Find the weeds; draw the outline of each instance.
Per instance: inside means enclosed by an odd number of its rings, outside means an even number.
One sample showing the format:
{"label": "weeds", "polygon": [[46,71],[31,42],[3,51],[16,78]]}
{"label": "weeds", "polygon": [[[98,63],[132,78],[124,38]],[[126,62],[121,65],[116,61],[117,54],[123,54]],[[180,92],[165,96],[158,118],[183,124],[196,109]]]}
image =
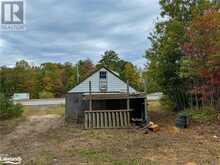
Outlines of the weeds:
{"label": "weeds", "polygon": [[203,123],[205,122],[209,122],[215,120],[217,117],[217,113],[214,109],[214,108],[209,107],[205,107],[201,109],[189,109],[185,110],[186,114],[192,119],[192,121]]}

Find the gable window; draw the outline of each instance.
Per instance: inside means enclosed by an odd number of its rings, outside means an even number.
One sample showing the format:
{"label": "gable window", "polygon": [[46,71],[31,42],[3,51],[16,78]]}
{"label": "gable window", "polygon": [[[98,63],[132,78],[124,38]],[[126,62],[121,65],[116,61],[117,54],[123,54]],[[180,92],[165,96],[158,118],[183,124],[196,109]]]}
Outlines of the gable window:
{"label": "gable window", "polygon": [[105,71],[100,71],[100,79],[107,79],[107,72]]}
{"label": "gable window", "polygon": [[104,92],[107,91],[107,72],[105,71],[100,71],[99,74],[100,72],[99,77],[100,78],[99,81],[100,91]]}

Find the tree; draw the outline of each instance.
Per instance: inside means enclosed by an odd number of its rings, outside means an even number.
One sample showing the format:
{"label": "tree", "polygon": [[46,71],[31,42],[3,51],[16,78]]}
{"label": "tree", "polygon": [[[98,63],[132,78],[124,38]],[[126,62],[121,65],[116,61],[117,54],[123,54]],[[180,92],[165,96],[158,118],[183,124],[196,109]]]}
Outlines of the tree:
{"label": "tree", "polygon": [[90,59],[85,59],[87,60],[80,60],[78,65],[79,71],[80,81],[86,78],[91,72],[95,70],[95,66],[94,65]]}
{"label": "tree", "polygon": [[133,64],[129,62],[119,58],[119,56],[115,51],[111,50],[108,50],[104,52],[104,54],[101,59],[96,66],[96,68],[99,68],[101,66],[105,66],[113,71],[117,72],[122,79],[122,80],[126,81],[129,80],[129,83],[137,89],[139,90],[143,90],[143,83],[141,80],[141,74],[137,67],[133,65]]}
{"label": "tree", "polygon": [[10,98],[6,96],[2,93],[0,93],[0,120],[3,120],[15,117],[18,117],[22,115],[23,111],[23,109],[21,105],[17,104],[16,105],[9,99]]}
{"label": "tree", "polygon": [[202,96],[202,100],[206,102],[210,99],[214,102],[215,98],[219,97],[218,88],[220,85],[220,53],[220,14],[217,8],[212,7],[205,10],[202,15],[196,15],[190,24],[187,29],[187,35],[188,39],[182,46],[185,53],[193,62],[190,68],[195,68],[198,72],[197,77],[199,83],[195,84],[197,89],[201,91]]}
{"label": "tree", "polygon": [[24,61],[26,60],[23,60],[16,62],[16,65],[14,69],[14,75],[13,73],[14,79],[15,81],[16,79],[16,83],[14,84],[15,90],[14,92],[29,92],[26,85],[29,80],[31,79],[31,74],[30,76],[31,71],[31,67],[28,62]]}
{"label": "tree", "polygon": [[112,50],[108,50],[103,53],[105,54],[103,54],[101,59],[98,63],[99,65],[103,65],[109,68],[109,69],[117,71],[118,70],[116,65],[117,65],[120,60],[120,58],[119,58],[117,53]]}
{"label": "tree", "polygon": [[62,65],[61,64],[49,63],[45,63],[41,65],[41,84],[42,88],[41,90],[45,96],[45,92],[49,96],[61,97],[64,93],[64,86],[63,82],[64,78],[64,70]]}
{"label": "tree", "polygon": [[65,91],[69,91],[74,86],[77,84],[77,75],[76,66],[73,66],[71,63],[67,62],[64,65],[64,81]]}
{"label": "tree", "polygon": [[147,77],[152,77],[155,82],[154,84],[157,84],[163,93],[169,97],[172,101],[176,103],[176,106],[180,109],[184,107],[180,102],[182,101],[176,99],[180,95],[184,95],[184,87],[182,79],[179,75],[180,69],[180,61],[183,54],[181,50],[180,46],[184,39],[184,28],[183,23],[174,19],[167,22],[157,24],[155,33],[149,38],[152,42],[152,48],[146,52],[146,57],[149,62],[147,66]]}
{"label": "tree", "polygon": [[108,50],[104,52],[104,55],[102,55],[101,59],[98,63],[96,67],[98,67],[103,66],[103,65],[116,72],[120,74],[121,74],[122,69],[128,62],[123,60],[119,58],[119,55],[114,51],[112,50]]}
{"label": "tree", "polygon": [[138,68],[135,68],[133,64],[129,63],[125,64],[125,65],[122,71],[121,76],[123,80],[128,80],[130,85],[131,85],[137,89],[141,90],[142,89],[143,89],[141,85],[142,85],[142,83],[141,79],[140,74],[137,69]]}
{"label": "tree", "polygon": [[186,42],[188,38],[185,32],[188,24],[190,24],[195,14],[200,15],[204,9],[211,6],[213,4],[207,0],[160,0],[161,10],[161,16],[166,17],[165,21],[158,22],[155,27],[155,31],[151,35],[149,38],[151,40],[152,46],[146,53],[146,57],[149,62],[147,65],[147,77],[155,77],[150,80],[156,82],[152,84],[155,84],[159,86],[158,88],[166,95],[176,104],[176,109],[182,109],[188,105],[188,93],[187,89],[189,85],[188,82],[184,81],[186,77],[183,77],[182,70],[181,66],[182,60],[185,55],[184,51],[182,49],[182,44]]}
{"label": "tree", "polygon": [[40,78],[40,68],[38,67],[34,67],[34,66],[30,69],[28,78],[24,83],[24,85],[27,90],[28,93],[30,93],[30,97],[33,98],[39,98],[39,94],[41,89],[40,83],[41,85]]}
{"label": "tree", "polygon": [[14,70],[12,68],[8,68],[4,66],[5,67],[1,67],[0,70],[0,93],[2,93],[6,96],[8,97],[12,95],[13,95],[14,91],[15,91],[15,87],[16,81],[14,77]]}

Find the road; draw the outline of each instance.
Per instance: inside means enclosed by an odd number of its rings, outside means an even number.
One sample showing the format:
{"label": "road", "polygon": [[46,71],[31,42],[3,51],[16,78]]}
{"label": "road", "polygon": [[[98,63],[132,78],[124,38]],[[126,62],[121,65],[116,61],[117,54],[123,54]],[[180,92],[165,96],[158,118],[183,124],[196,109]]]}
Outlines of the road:
{"label": "road", "polygon": [[[14,101],[15,103],[19,103],[25,106],[44,106],[57,105],[61,105],[61,104],[65,105],[65,98],[52,98],[50,99],[34,99],[28,100]],[[162,96],[162,94],[160,93],[152,93],[154,94],[149,94],[147,97],[149,102],[150,101],[154,101],[159,100]]]}
{"label": "road", "polygon": [[36,99],[26,100],[18,101],[14,101],[15,103],[19,103],[26,106],[37,106],[52,105],[59,105],[63,104],[64,106],[65,102],[65,98],[53,98],[51,99]]}

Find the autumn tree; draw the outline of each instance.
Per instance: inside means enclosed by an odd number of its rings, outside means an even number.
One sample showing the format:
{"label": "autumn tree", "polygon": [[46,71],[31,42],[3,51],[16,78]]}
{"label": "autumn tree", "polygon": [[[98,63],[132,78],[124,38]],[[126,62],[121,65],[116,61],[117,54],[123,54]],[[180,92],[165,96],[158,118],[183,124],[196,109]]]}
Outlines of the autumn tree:
{"label": "autumn tree", "polygon": [[84,60],[80,60],[78,64],[79,75],[80,81],[84,79],[91,73],[95,70],[95,66],[92,61],[88,58],[89,59]]}
{"label": "autumn tree", "polygon": [[98,68],[101,66],[105,66],[109,69],[113,71],[118,73],[121,78],[125,81],[129,80],[129,83],[137,89],[139,90],[143,90],[143,82],[141,78],[141,73],[136,66],[132,64],[132,63],[122,59],[119,56],[115,51],[111,50],[106,50],[108,51],[105,51],[100,60],[96,66]]}
{"label": "autumn tree", "polygon": [[[4,93],[5,96],[10,97],[15,93],[19,93],[24,92],[30,93],[31,99],[45,98],[62,97],[77,84],[77,69],[80,80],[83,80],[97,68],[101,65],[100,63],[96,67],[90,59],[85,60],[80,60],[77,64],[73,64],[68,62],[63,64],[50,62],[44,63],[39,66],[30,65],[27,61],[22,60],[17,62],[15,67],[10,68],[6,67],[0,67],[0,93]],[[140,89],[139,79],[140,81],[140,71],[133,64],[123,60],[118,57],[115,57],[116,61],[115,65],[112,65],[112,70],[118,72],[124,81],[125,80],[129,79],[131,84]],[[105,57],[105,60],[100,61],[107,61],[109,57]],[[111,52],[110,55],[112,57]],[[109,65],[112,63],[108,63]]]}
{"label": "autumn tree", "polygon": [[142,83],[140,75],[141,75],[138,71],[136,67],[132,64],[130,63],[126,63],[124,67],[121,74],[122,79],[127,80],[128,80],[130,85],[131,85],[137,89],[141,90],[142,89],[143,89],[141,85],[142,85]]}
{"label": "autumn tree", "polygon": [[45,63],[41,65],[41,85],[42,89],[41,90],[40,97],[58,97],[62,96],[64,89],[63,79],[64,69],[63,69],[61,64],[47,63]]}
{"label": "autumn tree", "polygon": [[199,17],[203,12],[203,11],[211,6],[213,6],[213,2],[206,0],[177,0],[173,1],[167,0],[160,0],[161,10],[161,16],[167,19],[165,19],[157,23],[156,23],[154,31],[149,38],[152,44],[152,47],[146,51],[146,57],[148,61],[146,71],[147,77],[155,77],[150,80],[156,83],[151,83],[158,85],[158,87],[171,101],[175,103],[177,109],[182,109],[188,106],[189,101],[188,92],[188,81],[183,81],[186,79],[182,75],[182,68],[181,63],[183,63],[183,57],[185,57],[185,53],[182,48],[182,46],[188,39],[186,32],[186,28],[191,23],[196,13]]}
{"label": "autumn tree", "polygon": [[204,10],[202,15],[196,15],[193,19],[191,23],[187,28],[186,32],[188,39],[183,45],[183,49],[188,58],[193,62],[191,66],[192,69],[187,72],[191,73],[196,67],[197,73],[197,81],[194,85],[198,91],[200,91],[202,97],[202,101],[207,102],[210,98],[213,105],[215,98],[220,97],[218,92],[220,85],[220,28],[220,14],[218,10],[214,7],[210,7]]}
{"label": "autumn tree", "polygon": [[63,67],[64,69],[64,74],[65,72],[63,79],[64,86],[65,90],[65,92],[68,91],[73,88],[73,86],[77,84],[77,73],[76,66],[75,66],[72,64],[68,62],[66,62]]}

